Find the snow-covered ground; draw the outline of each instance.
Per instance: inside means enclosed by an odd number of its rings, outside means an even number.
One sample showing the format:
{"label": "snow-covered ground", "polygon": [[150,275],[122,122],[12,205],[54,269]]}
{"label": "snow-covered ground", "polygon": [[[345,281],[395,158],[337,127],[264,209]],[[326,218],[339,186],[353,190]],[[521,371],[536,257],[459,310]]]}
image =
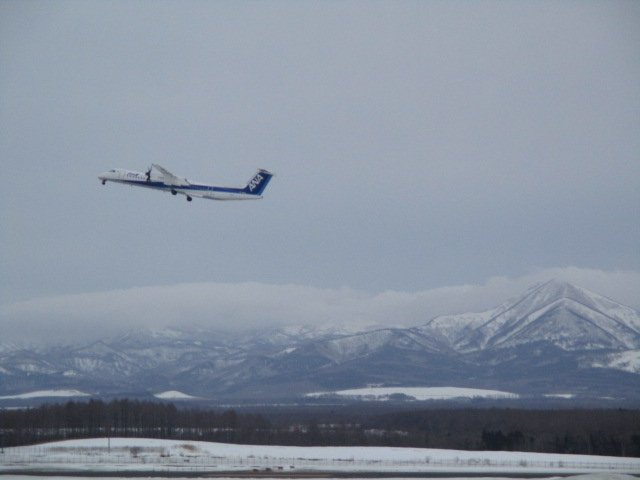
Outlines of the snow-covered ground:
{"label": "snow-covered ground", "polygon": [[327,395],[337,395],[350,398],[356,398],[362,400],[387,400],[391,399],[393,395],[402,395],[419,401],[430,400],[436,400],[460,398],[516,398],[519,396],[513,393],[494,390],[486,390],[469,388],[447,387],[368,387],[366,388],[344,390],[332,392],[320,392],[307,395],[311,397],[319,397]]}
{"label": "snow-covered ground", "polygon": [[[548,477],[548,480],[637,480],[635,476],[625,474],[605,473],[595,474],[577,475],[566,477]],[[289,475],[274,475],[270,478],[268,475],[242,476],[225,477],[224,475],[208,475],[204,474],[202,478],[216,478],[219,480],[230,480],[239,478],[243,478],[249,480],[260,478],[262,480],[267,480],[281,478],[293,478]],[[56,480],[92,480],[111,479],[115,476],[103,477],[93,475],[83,476],[74,474],[73,476],[63,476],[55,475]],[[2,480],[33,480],[34,476],[20,475],[3,475]],[[381,477],[387,480],[406,480],[407,477],[396,477],[390,476],[370,478],[359,476],[359,480],[380,480]],[[428,476],[429,480],[469,480],[469,476],[463,477],[451,477],[441,478]],[[479,480],[514,480],[507,477],[475,477]],[[199,477],[197,474],[186,477],[181,477],[173,475],[169,476],[174,480],[187,480]],[[307,478],[312,478],[315,480],[330,480],[337,477],[325,477],[314,475],[308,475]],[[123,479],[132,478],[140,478],[140,476],[132,477],[126,477],[118,475],[117,478]],[[158,476],[145,476],[145,478],[162,478]]]}
{"label": "snow-covered ground", "polygon": [[156,473],[215,474],[253,472],[263,475],[269,473],[293,475],[307,473],[336,472],[361,476],[371,473],[377,473],[397,475],[422,473],[429,476],[446,475],[476,475],[482,477],[503,477],[529,475],[548,477],[593,473],[640,474],[640,459],[612,457],[504,452],[486,452],[409,448],[377,447],[306,447],[241,445],[187,441],[123,438],[101,438],[54,442],[35,446],[6,448],[0,456],[0,474],[26,474],[37,472],[55,472],[60,475],[96,472],[110,473],[121,472]]}
{"label": "snow-covered ground", "polygon": [[42,390],[16,395],[4,396],[0,396],[0,400],[17,399],[45,398],[48,397],[79,397],[90,396],[89,394],[82,392],[78,390]]}
{"label": "snow-covered ground", "polygon": [[[546,477],[550,480],[637,480],[637,477],[626,474],[604,473],[597,474],[575,475],[567,477]],[[262,480],[266,480],[280,478],[293,478],[289,475],[274,475],[270,477],[267,475],[257,475],[253,477],[236,475],[232,477],[228,477],[217,475],[211,476],[204,474],[203,477],[231,480],[241,478],[248,480],[260,478]],[[102,477],[94,475],[87,476],[75,475],[69,477],[55,475],[56,480],[99,480],[108,478],[110,479],[115,476],[106,477]],[[2,480],[33,480],[34,476],[18,475],[3,475]],[[359,476],[359,480],[378,480],[383,477],[386,480],[406,480],[407,477],[394,477],[390,476],[370,478]],[[431,480],[469,480],[469,476],[463,477],[450,477],[442,478],[427,476]],[[479,480],[514,480],[507,477],[475,477]],[[182,477],[171,475],[171,478],[175,480],[185,480],[198,478],[198,475],[191,475],[188,477]],[[336,477],[325,477],[313,475],[306,476],[315,480],[330,480]],[[132,478],[140,478],[139,476],[133,477],[124,477],[119,475],[116,477],[121,479]],[[161,478],[158,476],[145,476],[145,478]]]}
{"label": "snow-covered ground", "polygon": [[193,400],[199,398],[174,390],[170,390],[172,391],[167,391],[159,393],[154,394],[154,397],[165,400]]}

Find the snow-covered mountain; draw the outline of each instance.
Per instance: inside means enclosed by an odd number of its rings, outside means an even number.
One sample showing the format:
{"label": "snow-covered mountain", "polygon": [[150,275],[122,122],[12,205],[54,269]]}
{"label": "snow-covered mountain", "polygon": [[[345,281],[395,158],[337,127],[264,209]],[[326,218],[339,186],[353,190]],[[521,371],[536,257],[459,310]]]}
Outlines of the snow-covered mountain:
{"label": "snow-covered mountain", "polygon": [[418,387],[443,386],[505,390],[521,394],[567,394],[640,399],[640,313],[597,294],[567,283],[552,281],[533,287],[522,295],[486,312],[439,316],[418,327],[367,329],[355,332],[335,327],[288,327],[240,335],[193,328],[135,331],[87,345],[34,350],[7,347],[0,349],[0,397],[47,389],[67,389],[105,395],[129,395],[175,391],[199,397],[280,399],[298,397],[311,392],[360,388],[368,385]]}
{"label": "snow-covered mountain", "polygon": [[547,342],[565,350],[594,350],[611,349],[615,350],[640,348],[640,316],[638,312],[600,295],[570,284],[554,280],[532,288],[519,297],[511,300],[490,311],[480,313],[437,317],[426,324],[421,331],[438,339],[458,351],[467,352],[476,350],[505,348],[538,342]]}

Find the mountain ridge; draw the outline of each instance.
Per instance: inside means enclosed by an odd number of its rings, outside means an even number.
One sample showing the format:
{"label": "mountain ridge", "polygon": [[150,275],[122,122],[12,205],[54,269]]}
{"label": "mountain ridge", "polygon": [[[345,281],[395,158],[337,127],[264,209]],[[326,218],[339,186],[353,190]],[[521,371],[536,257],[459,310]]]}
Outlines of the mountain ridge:
{"label": "mountain ridge", "polygon": [[227,333],[192,327],[130,331],[111,339],[103,339],[84,346],[52,348],[48,350],[0,348],[0,396],[47,388],[66,388],[97,393],[182,391],[187,394],[208,398],[298,398],[309,392],[362,387],[371,384],[390,386],[443,386],[500,389],[531,395],[571,392],[591,396],[640,397],[640,341],[640,313],[594,292],[564,282],[553,281],[531,287],[521,295],[485,312],[438,316],[417,327],[388,327],[350,332],[346,328],[292,326],[253,332],[245,335]]}

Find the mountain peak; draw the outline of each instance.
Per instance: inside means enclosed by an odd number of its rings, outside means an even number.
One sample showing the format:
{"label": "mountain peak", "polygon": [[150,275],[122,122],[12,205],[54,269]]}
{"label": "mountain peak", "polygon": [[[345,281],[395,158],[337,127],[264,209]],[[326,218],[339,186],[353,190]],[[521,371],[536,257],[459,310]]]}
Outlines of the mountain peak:
{"label": "mountain peak", "polygon": [[595,296],[600,297],[600,295],[565,281],[557,279],[553,279],[543,283],[537,284],[522,296],[534,295],[539,302],[545,302],[557,300],[564,298],[573,299],[571,300],[579,301],[591,298]]}
{"label": "mountain peak", "polygon": [[552,279],[548,281],[537,285],[539,289],[552,293],[565,296],[581,288],[576,286],[575,285],[565,281],[557,279]]}
{"label": "mountain peak", "polygon": [[494,309],[485,312],[437,317],[422,328],[457,351],[469,352],[491,348],[510,348],[533,343],[551,344],[566,351],[575,350],[619,349],[636,348],[640,347],[640,314],[636,311],[596,293],[564,281],[555,279],[535,285],[520,296],[506,302]]}
{"label": "mountain peak", "polygon": [[536,285],[521,296],[504,304],[496,310],[489,320],[475,330],[467,339],[465,349],[513,347],[522,344],[536,342],[550,343],[565,350],[581,350],[634,348],[640,345],[640,316],[634,311],[605,297],[567,282],[555,279],[543,284]]}

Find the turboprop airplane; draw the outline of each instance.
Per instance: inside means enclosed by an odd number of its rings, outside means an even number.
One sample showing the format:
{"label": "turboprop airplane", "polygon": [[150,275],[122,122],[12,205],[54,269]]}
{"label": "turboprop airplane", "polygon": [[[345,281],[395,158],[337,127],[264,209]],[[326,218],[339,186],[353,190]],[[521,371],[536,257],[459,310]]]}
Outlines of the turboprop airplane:
{"label": "turboprop airplane", "polygon": [[170,193],[174,195],[181,194],[186,196],[187,201],[192,201],[192,197],[197,197],[215,200],[238,200],[261,199],[262,194],[273,175],[268,170],[259,169],[244,187],[222,187],[204,184],[192,183],[185,178],[177,176],[155,163],[145,172],[137,172],[120,169],[113,169],[103,173],[98,177],[104,186],[108,180],[117,183],[154,189]]}

